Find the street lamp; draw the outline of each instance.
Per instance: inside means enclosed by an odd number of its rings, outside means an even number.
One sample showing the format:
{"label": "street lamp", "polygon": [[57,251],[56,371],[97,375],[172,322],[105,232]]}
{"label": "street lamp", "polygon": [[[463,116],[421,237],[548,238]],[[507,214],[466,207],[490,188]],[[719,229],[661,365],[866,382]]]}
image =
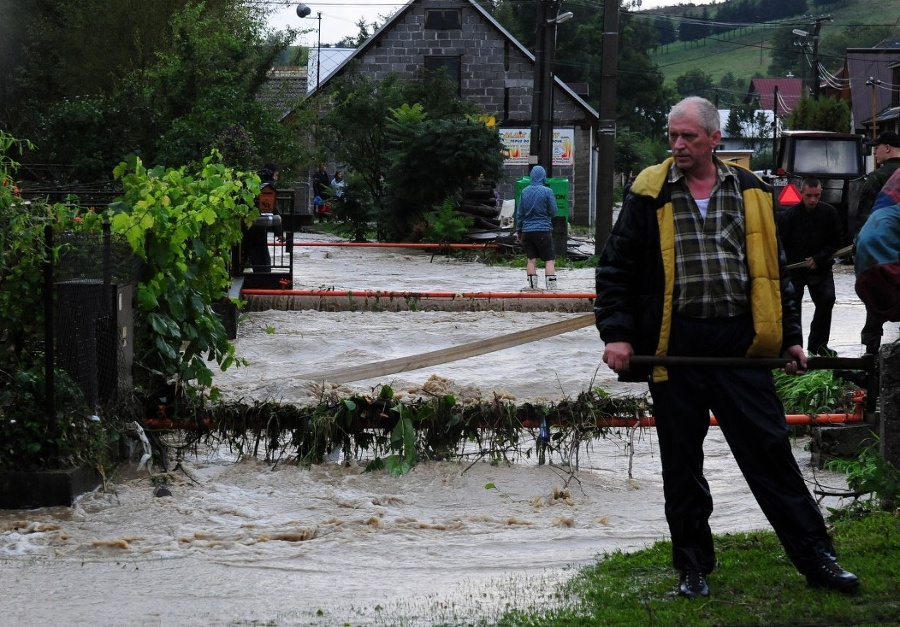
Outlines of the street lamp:
{"label": "street lamp", "polygon": [[[321,51],[321,25],[322,13],[317,11],[318,26],[317,31],[317,46],[316,69],[316,91],[318,91],[320,83]],[[301,18],[306,18],[311,15],[311,8],[305,4],[301,3],[297,5],[296,13]]]}

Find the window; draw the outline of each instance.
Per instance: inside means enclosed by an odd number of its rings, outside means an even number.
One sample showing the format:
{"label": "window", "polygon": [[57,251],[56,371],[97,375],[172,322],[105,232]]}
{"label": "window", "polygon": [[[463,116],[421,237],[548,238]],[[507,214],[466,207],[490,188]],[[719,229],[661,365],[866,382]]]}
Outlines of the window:
{"label": "window", "polygon": [[461,11],[458,9],[426,9],[425,14],[425,29],[438,30],[448,30],[461,29]]}
{"label": "window", "polygon": [[800,138],[795,141],[795,150],[793,164],[793,171],[828,176],[844,176],[858,174],[859,169],[858,158],[859,150],[857,141],[812,139],[806,140]]}
{"label": "window", "polygon": [[425,56],[424,61],[425,68],[430,72],[442,72],[447,80],[454,82],[459,86],[461,82],[461,58],[458,56]]}

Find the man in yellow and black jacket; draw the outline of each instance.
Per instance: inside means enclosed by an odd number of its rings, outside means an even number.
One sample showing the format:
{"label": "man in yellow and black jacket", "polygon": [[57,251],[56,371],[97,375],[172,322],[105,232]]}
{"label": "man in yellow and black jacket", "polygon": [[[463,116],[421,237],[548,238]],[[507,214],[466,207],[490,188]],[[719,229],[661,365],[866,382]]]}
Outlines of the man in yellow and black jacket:
{"label": "man in yellow and black jacket", "polygon": [[[853,593],[859,586],[858,578],[838,565],[820,508],[810,494],[793,453],[783,407],[775,391],[771,370],[752,366],[753,357],[785,357],[785,372],[798,374],[806,368],[799,317],[776,228],[770,189],[749,171],[720,161],[713,153],[721,138],[718,111],[708,100],[694,97],[678,102],[669,115],[669,141],[673,157],[638,174],[601,255],[596,273],[596,324],[604,344],[603,361],[624,380],[648,380],[662,462],[666,516],[673,546],[673,566],[681,573],[677,593],[688,598],[709,595],[707,577],[715,566],[715,553],[709,521],[714,505],[703,471],[703,446],[712,411],[755,497],[791,560],[810,585]],[[722,368],[705,365],[680,365],[641,370],[630,365],[631,355],[747,359],[747,366]]]}

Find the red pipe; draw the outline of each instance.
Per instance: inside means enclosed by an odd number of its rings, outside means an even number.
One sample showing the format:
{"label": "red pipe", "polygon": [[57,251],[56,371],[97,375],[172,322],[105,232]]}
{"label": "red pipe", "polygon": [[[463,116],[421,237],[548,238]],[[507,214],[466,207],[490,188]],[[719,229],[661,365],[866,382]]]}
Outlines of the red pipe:
{"label": "red pipe", "polygon": [[[863,422],[863,415],[859,413],[844,413],[840,414],[799,415],[791,414],[785,416],[787,424],[791,426],[803,426],[854,423]],[[600,418],[595,423],[597,427],[628,428],[634,427],[651,428],[655,427],[655,418],[651,416],[645,416],[638,419],[623,417]],[[540,423],[535,420],[522,421],[522,426],[526,428],[538,428]],[[714,416],[710,416],[710,426],[719,426]],[[552,421],[547,422],[552,425]]]}
{"label": "red pipe", "polygon": [[[434,249],[482,249],[486,248],[495,249],[501,248],[501,246],[496,244],[474,244],[454,243],[450,244],[428,243],[395,243],[373,242],[298,242],[294,241],[292,246],[297,247],[374,247],[397,248]],[[282,246],[285,244],[276,242],[276,245]]]}
{"label": "red pipe", "polygon": [[496,299],[500,298],[515,299],[593,299],[597,296],[592,292],[580,292],[582,293],[551,291],[529,292],[424,292],[398,291],[358,290],[287,290],[265,289],[243,289],[241,295],[327,297],[348,298],[352,297],[367,298],[442,298],[457,299],[461,298],[476,299]]}
{"label": "red pipe", "polygon": [[[864,421],[860,405],[855,414],[845,413],[811,415],[803,414],[790,414],[785,416],[787,424],[791,426],[816,426],[836,424],[857,423]],[[185,430],[212,429],[216,426],[208,418],[201,421],[193,420],[185,420],[179,421],[167,418],[160,418],[155,417],[145,419],[144,423],[146,428],[156,430],[169,430],[180,429]],[[612,417],[600,418],[594,423],[597,427],[620,428],[630,428],[634,427],[649,428],[655,427],[655,418],[651,416],[645,416],[638,419],[626,417]],[[540,426],[540,421],[534,420],[526,420],[521,423],[521,427],[535,429]],[[710,426],[718,426],[716,419],[711,416]],[[547,421],[551,426],[556,423],[551,419]],[[384,425],[372,424],[371,429]]]}

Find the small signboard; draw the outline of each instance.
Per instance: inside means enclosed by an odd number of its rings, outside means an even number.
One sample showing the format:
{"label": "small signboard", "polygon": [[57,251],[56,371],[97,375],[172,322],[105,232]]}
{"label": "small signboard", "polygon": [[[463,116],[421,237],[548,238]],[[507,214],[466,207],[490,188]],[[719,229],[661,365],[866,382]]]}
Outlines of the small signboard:
{"label": "small signboard", "polygon": [[[531,139],[530,129],[524,128],[504,128],[499,130],[501,139],[507,152],[507,157],[503,165],[509,166],[518,165],[528,165]],[[553,129],[552,163],[555,166],[574,166],[574,129]]]}

